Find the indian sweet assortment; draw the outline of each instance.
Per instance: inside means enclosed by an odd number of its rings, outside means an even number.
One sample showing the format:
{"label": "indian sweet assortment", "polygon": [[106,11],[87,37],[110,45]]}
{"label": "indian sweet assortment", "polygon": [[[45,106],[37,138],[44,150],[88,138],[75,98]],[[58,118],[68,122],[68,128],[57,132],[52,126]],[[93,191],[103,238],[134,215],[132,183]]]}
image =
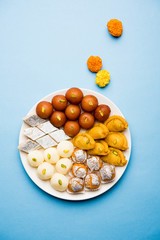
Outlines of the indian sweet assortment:
{"label": "indian sweet assortment", "polygon": [[[26,125],[23,134],[27,139],[17,147],[26,154],[26,158],[30,166],[36,169],[38,179],[45,181],[49,181],[52,187],[57,191],[62,192],[66,191],[70,194],[86,193],[84,191],[94,191],[100,189],[101,185],[109,183],[116,179],[116,168],[124,166],[127,162],[123,153],[128,147],[127,139],[123,131],[128,128],[128,123],[122,116],[112,115],[112,110],[109,105],[99,104],[97,97],[93,95],[85,95],[80,88],[71,88],[67,90],[65,95],[54,95],[51,102],[43,101],[38,103],[34,112],[22,118]],[[99,57],[88,59],[88,65],[91,71],[96,72],[100,70],[102,66],[102,62]],[[94,65],[95,61],[98,67]]]}

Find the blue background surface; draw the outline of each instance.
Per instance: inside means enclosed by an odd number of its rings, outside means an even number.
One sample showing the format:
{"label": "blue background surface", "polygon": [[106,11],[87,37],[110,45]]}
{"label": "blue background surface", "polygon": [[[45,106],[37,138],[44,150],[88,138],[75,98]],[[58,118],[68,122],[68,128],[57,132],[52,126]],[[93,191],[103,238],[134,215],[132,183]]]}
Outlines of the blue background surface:
{"label": "blue background surface", "polygon": [[[160,117],[159,96],[160,90],[160,69],[159,65],[160,59],[160,1],[156,0],[109,0],[72,0],[68,1],[64,0],[59,1],[53,0],[0,0],[0,107],[1,111],[0,118],[1,123],[0,138],[1,155],[0,168],[0,240],[56,239],[73,240],[90,239],[97,240],[116,239],[120,240],[129,239],[160,239],[160,145],[159,137],[160,131],[159,121]],[[129,123],[132,136],[132,154],[127,170],[122,178],[111,190],[99,197],[92,200],[81,202],[69,202],[60,200],[48,195],[38,188],[29,178],[22,166],[17,148],[22,119],[34,104],[49,93],[59,89],[72,87],[73,86],[91,89],[103,94],[109,98],[119,107]],[[90,55],[100,56],[103,61],[103,68],[109,71],[111,75],[111,80],[109,85],[102,90],[95,85],[95,74],[88,71],[86,61]],[[109,35],[105,24],[112,18],[117,18],[123,22],[124,32],[121,38],[116,39]]]}

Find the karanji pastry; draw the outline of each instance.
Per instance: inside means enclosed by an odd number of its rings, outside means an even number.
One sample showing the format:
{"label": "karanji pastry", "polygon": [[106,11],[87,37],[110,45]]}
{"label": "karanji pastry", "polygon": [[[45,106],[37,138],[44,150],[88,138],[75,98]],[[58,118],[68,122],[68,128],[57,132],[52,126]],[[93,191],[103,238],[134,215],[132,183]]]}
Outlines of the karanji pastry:
{"label": "karanji pastry", "polygon": [[81,133],[77,134],[73,139],[72,142],[74,145],[75,146],[78,148],[86,150],[93,149],[95,146],[95,142],[94,140],[89,134],[85,133]]}
{"label": "karanji pastry", "polygon": [[93,127],[94,128],[92,128],[87,132],[91,137],[92,135],[93,139],[102,139],[106,137],[108,135],[109,131],[108,129],[104,124],[100,123],[96,123]]}
{"label": "karanji pastry", "polygon": [[109,146],[120,149],[120,150],[124,150],[128,149],[128,146],[127,139],[124,134],[123,134],[119,132],[110,132],[106,138],[105,139],[105,140],[108,144]]}
{"label": "karanji pastry", "polygon": [[96,141],[95,147],[93,149],[89,150],[88,149],[88,154],[93,155],[107,155],[109,153],[108,144],[103,140],[98,140],[100,141]]}
{"label": "karanji pastry", "polygon": [[114,132],[120,132],[128,128],[128,124],[126,120],[122,117],[117,115],[112,115],[114,116],[109,117],[105,122],[104,124],[106,125],[109,130],[109,131]]}
{"label": "karanji pastry", "polygon": [[124,166],[127,162],[127,160],[126,160],[124,155],[123,152],[118,149],[114,148],[109,148],[110,151],[108,155],[102,157],[102,159],[103,161],[111,164],[117,166]]}

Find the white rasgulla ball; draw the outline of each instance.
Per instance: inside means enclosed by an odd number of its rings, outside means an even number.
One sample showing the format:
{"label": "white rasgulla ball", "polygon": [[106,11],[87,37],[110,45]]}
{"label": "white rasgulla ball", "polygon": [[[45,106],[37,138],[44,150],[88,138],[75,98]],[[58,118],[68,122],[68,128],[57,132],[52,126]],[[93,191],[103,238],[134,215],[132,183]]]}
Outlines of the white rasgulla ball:
{"label": "white rasgulla ball", "polygon": [[37,170],[38,177],[42,180],[46,180],[50,179],[53,175],[55,171],[55,170],[54,166],[47,162],[43,162],[45,163],[40,164]]}
{"label": "white rasgulla ball", "polygon": [[57,172],[58,172],[65,175],[66,174],[68,173],[72,166],[72,161],[70,159],[66,158],[63,158],[59,160],[56,164],[56,168]]}
{"label": "white rasgulla ball", "polygon": [[63,175],[59,173],[55,173],[51,179],[51,180],[50,182],[52,187],[56,190],[62,192],[66,190],[68,186],[68,181],[67,177],[66,177]]}
{"label": "white rasgulla ball", "polygon": [[44,152],[44,157],[45,161],[50,162],[48,163],[54,164],[58,161],[60,157],[57,149],[55,148],[50,147],[52,148],[47,148]]}
{"label": "white rasgulla ball", "polygon": [[30,154],[27,155],[27,159],[29,163],[32,167],[38,167],[42,162],[43,164],[44,158],[44,157],[41,151],[37,150],[34,150],[28,153]]}
{"label": "white rasgulla ball", "polygon": [[74,149],[74,147],[72,143],[68,141],[63,141],[59,143],[57,147],[57,149],[59,153],[60,156],[63,157],[70,157],[71,156]]}

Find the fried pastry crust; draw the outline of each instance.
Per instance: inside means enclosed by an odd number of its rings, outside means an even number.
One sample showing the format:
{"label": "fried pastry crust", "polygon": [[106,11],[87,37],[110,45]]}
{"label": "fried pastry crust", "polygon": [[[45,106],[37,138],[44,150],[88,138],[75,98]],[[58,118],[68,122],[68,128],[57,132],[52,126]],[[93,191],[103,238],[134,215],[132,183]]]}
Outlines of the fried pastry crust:
{"label": "fried pastry crust", "polygon": [[123,134],[119,132],[110,132],[106,138],[105,139],[105,140],[108,144],[108,146],[116,148],[121,150],[125,150],[129,148],[128,147],[127,139],[124,134]]}
{"label": "fried pastry crust", "polygon": [[108,144],[103,140],[98,140],[100,141],[96,141],[95,147],[93,149],[89,150],[88,149],[88,154],[93,155],[107,155],[109,152]]}
{"label": "fried pastry crust", "polygon": [[122,117],[117,115],[114,115],[110,117],[105,121],[104,125],[105,124],[109,130],[109,131],[114,132],[120,132],[126,129],[127,127],[128,129],[128,124],[126,120]]}
{"label": "fried pastry crust", "polygon": [[75,147],[86,150],[92,149],[94,148],[96,143],[95,142],[94,140],[89,134],[85,133],[81,133],[77,134],[73,139],[72,142]]}
{"label": "fried pastry crust", "polygon": [[87,132],[91,137],[92,135],[93,139],[102,139],[106,137],[108,135],[109,131],[108,129],[104,124],[100,123],[96,123],[93,127],[94,128],[92,128]]}
{"label": "fried pastry crust", "polygon": [[108,155],[101,157],[101,159],[105,162],[109,163],[116,166],[124,166],[127,162],[127,160],[126,160],[124,155],[123,152],[115,148],[109,148],[110,151]]}

